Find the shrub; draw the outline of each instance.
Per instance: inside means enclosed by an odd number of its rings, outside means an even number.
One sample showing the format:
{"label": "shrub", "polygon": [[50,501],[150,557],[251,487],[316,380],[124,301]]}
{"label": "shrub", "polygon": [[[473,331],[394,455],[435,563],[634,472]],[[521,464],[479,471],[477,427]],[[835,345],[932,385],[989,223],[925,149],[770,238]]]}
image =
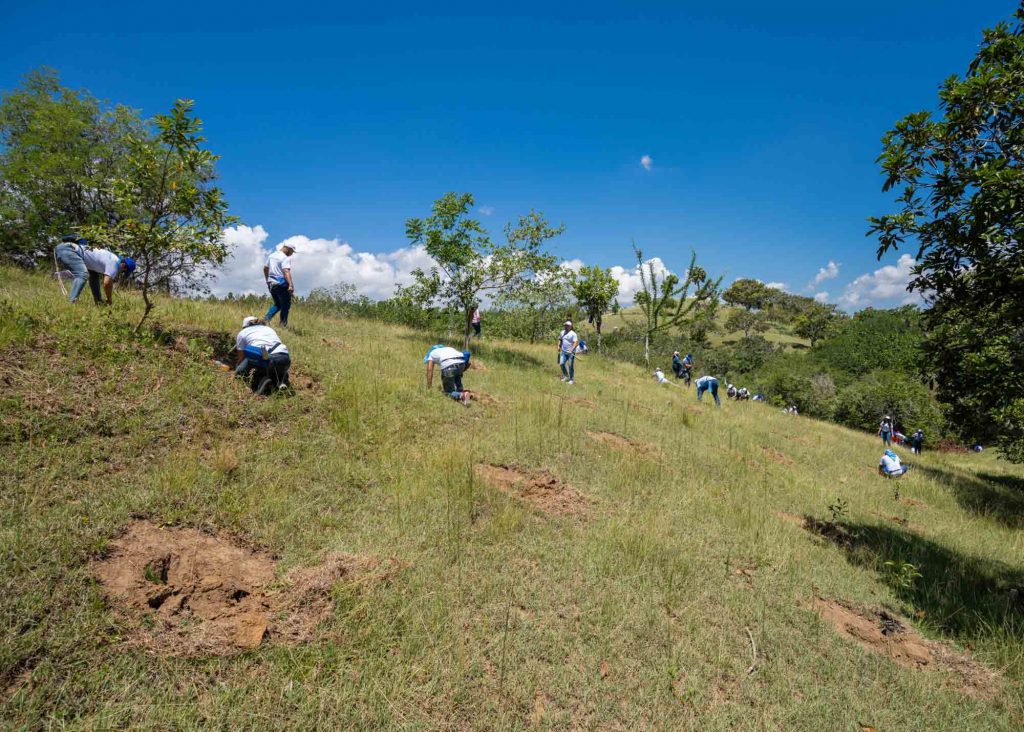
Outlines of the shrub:
{"label": "shrub", "polygon": [[874,432],[877,428],[882,415],[891,415],[897,428],[907,433],[921,427],[929,438],[934,439],[945,434],[943,414],[939,404],[927,387],[908,375],[891,371],[876,371],[866,375],[841,391],[836,397],[835,420],[843,425]]}

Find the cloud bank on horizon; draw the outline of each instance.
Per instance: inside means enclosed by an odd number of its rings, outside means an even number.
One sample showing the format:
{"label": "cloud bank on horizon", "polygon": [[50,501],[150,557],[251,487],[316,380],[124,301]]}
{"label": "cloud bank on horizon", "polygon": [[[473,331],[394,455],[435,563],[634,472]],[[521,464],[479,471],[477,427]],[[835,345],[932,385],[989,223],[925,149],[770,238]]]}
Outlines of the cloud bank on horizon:
{"label": "cloud bank on horizon", "polygon": [[[422,247],[406,247],[383,253],[358,252],[348,243],[340,239],[311,238],[304,235],[294,235],[280,241],[276,246],[288,243],[296,248],[293,264],[297,295],[306,296],[314,289],[345,283],[354,285],[360,294],[376,300],[392,297],[397,286],[411,284],[413,269],[429,269],[433,261]],[[263,274],[265,259],[276,248],[268,246],[269,234],[262,225],[250,226],[241,225],[225,229],[223,237],[232,252],[223,267],[211,277],[210,292],[217,296],[253,294],[265,294],[266,290]],[[904,253],[896,263],[859,276],[847,284],[835,302],[847,310],[896,304],[921,304],[923,300],[919,293],[906,291],[916,260]],[[612,265],[609,270],[619,286],[618,299],[622,305],[630,305],[642,287],[639,266]],[[810,287],[838,277],[840,265],[831,260],[818,271]],[[660,278],[672,272],[660,257],[647,260]],[[562,267],[576,271],[586,264],[581,258],[563,261]],[[818,291],[812,296],[817,302],[831,302],[829,291]],[[785,282],[769,282],[766,286],[789,291]]]}

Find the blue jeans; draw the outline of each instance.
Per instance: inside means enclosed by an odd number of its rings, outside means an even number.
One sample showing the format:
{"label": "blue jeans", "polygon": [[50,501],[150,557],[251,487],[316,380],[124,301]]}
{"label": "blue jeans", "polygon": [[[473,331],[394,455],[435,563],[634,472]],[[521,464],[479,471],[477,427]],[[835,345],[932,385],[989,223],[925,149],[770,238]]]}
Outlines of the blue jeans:
{"label": "blue jeans", "polygon": [[703,392],[710,390],[711,393],[717,406],[720,406],[720,400],[718,392],[718,384],[717,380],[711,380],[710,382],[706,382],[698,386],[697,391],[697,397],[698,401],[702,401]]}
{"label": "blue jeans", "polygon": [[441,370],[441,374],[442,384],[442,388],[445,394],[456,400],[461,400],[464,389],[462,382],[462,376],[465,369],[465,365],[461,365]]}
{"label": "blue jeans", "polygon": [[55,248],[55,255],[59,262],[65,266],[74,275],[68,299],[73,303],[77,300],[86,283],[91,277],[78,247],[67,243],[62,243]]}
{"label": "blue jeans", "polygon": [[288,290],[288,285],[275,285],[270,286],[270,293],[274,303],[267,312],[264,318],[268,323],[272,319],[274,315],[280,312],[280,322],[282,326],[287,326],[292,294]]}
{"label": "blue jeans", "polygon": [[891,433],[882,431],[884,432],[879,432],[884,445],[888,447],[891,446]]}
{"label": "blue jeans", "polygon": [[575,353],[559,352],[559,363],[563,376],[567,377],[570,381],[574,380],[574,365]]}

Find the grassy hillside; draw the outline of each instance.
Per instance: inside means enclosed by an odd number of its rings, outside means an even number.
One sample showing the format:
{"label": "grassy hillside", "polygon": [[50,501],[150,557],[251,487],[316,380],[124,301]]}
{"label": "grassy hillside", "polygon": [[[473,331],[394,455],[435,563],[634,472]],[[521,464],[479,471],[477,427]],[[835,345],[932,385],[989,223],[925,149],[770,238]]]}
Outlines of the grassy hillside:
{"label": "grassy hillside", "polygon": [[[295,398],[258,399],[209,363],[229,343],[244,313],[233,305],[162,301],[156,313],[160,333],[137,339],[125,325],[141,311],[136,299],[118,292],[113,311],[66,303],[46,279],[4,269],[0,274],[3,482],[1,493],[0,726],[12,729],[541,729],[862,730],[1013,730],[1023,724],[1024,608],[1014,588],[1024,588],[1024,473],[983,454],[925,454],[902,483],[885,482],[873,472],[881,450],[875,438],[753,404],[697,405],[692,390],[659,388],[638,368],[589,356],[578,359],[576,386],[559,383],[553,348],[483,341],[466,383],[491,398],[467,409],[424,387],[422,356],[429,343],[414,332],[367,322],[318,319],[296,309],[284,338],[294,357]],[[331,608],[305,641],[295,644],[274,630],[254,648],[227,655],[182,655],[186,649],[152,641],[164,625],[160,611],[125,611],[97,579],[96,562],[114,553],[121,533],[144,519],[152,532],[182,525],[261,552],[282,580],[337,553],[390,569],[324,583]],[[861,647],[827,621],[843,606],[891,612],[883,651],[920,629],[932,661],[918,670]],[[504,466],[532,475],[530,490],[502,481],[509,471]],[[163,582],[150,565],[138,567],[138,581]],[[544,498],[562,485],[557,511]]]}

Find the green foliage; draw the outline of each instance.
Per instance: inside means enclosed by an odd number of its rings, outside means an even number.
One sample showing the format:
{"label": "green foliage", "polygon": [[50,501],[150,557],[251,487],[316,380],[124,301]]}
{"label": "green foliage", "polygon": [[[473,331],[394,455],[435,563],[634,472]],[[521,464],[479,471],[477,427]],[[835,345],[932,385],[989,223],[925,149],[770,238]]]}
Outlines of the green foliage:
{"label": "green foliage", "polygon": [[498,307],[512,315],[508,336],[532,342],[545,339],[554,338],[559,328],[566,318],[571,304],[573,285],[571,272],[562,268],[554,268],[540,277],[536,277],[526,286],[515,288],[499,297],[496,303]]}
{"label": "green foliage", "polygon": [[775,405],[796,405],[802,414],[823,419],[833,419],[837,386],[833,375],[824,365],[807,354],[789,351],[775,355],[750,377],[753,390],[764,394]]}
{"label": "green foliage", "polygon": [[817,349],[817,357],[831,367],[853,375],[864,374],[878,369],[898,371],[909,374],[917,374],[921,372],[923,337],[919,311],[911,305],[893,310],[880,310],[868,308],[856,314],[852,319],[839,323],[837,335],[823,342]]}
{"label": "green foliage", "polygon": [[[878,256],[912,242],[917,246],[917,261],[910,287],[927,295],[933,306],[927,315],[930,328],[938,333],[927,348],[933,365],[947,377],[966,370],[977,376],[999,373],[1003,391],[1019,394],[1024,372],[1020,358],[999,362],[1003,347],[983,348],[980,353],[966,346],[977,339],[965,331],[963,320],[999,304],[998,332],[1020,333],[1024,328],[1024,307],[1019,294],[1024,291],[1024,207],[1020,206],[1024,196],[1024,8],[1015,11],[1016,24],[1003,22],[984,32],[982,45],[963,77],[954,75],[945,80],[939,93],[940,117],[925,111],[909,114],[885,134],[879,162],[886,176],[884,191],[897,190],[897,212],[872,218],[870,233],[879,237]],[[1005,454],[1015,460],[1024,457],[1024,426],[1021,407],[1006,399],[966,399],[975,412],[969,414],[952,381],[941,390],[969,431],[994,435]]]}
{"label": "green foliage", "polygon": [[778,291],[768,287],[758,280],[742,278],[737,280],[720,295],[727,304],[750,310],[764,310],[773,302],[777,295]]}
{"label": "green foliage", "polygon": [[837,422],[859,429],[872,432],[876,431],[881,417],[886,414],[891,415],[895,424],[908,432],[920,428],[929,436],[939,436],[945,433],[942,411],[937,401],[930,391],[916,379],[905,374],[891,371],[875,371],[859,379],[841,391],[836,397],[835,418]]}
{"label": "green foliage", "polygon": [[526,291],[539,285],[557,270],[557,259],[542,250],[544,242],[563,233],[564,227],[553,227],[537,211],[521,217],[515,227],[510,223],[505,226],[506,244],[494,244],[480,223],[469,215],[474,202],[472,194],[448,192],[435,202],[430,217],[409,219],[406,224],[407,237],[415,245],[422,245],[436,263],[429,271],[413,270],[414,284],[400,290],[400,295],[422,305],[435,303],[458,310],[464,317],[464,348],[469,349],[472,312],[482,295],[511,298],[525,296]]}
{"label": "green foliage", "polygon": [[841,497],[837,497],[836,500],[827,507],[833,523],[839,523],[849,516],[848,510],[849,506],[849,502],[845,499]]}
{"label": "green foliage", "polygon": [[745,339],[749,339],[753,333],[764,333],[770,326],[770,322],[766,313],[762,311],[754,311],[742,309],[736,309],[731,312],[725,323],[725,330],[731,332],[742,331]]}
{"label": "green foliage", "polygon": [[589,322],[594,325],[597,335],[597,348],[600,353],[602,346],[602,330],[603,314],[608,311],[618,291],[618,282],[611,274],[610,270],[596,266],[584,266],[575,275],[573,282],[573,291],[578,304],[586,314]]}
{"label": "green foliage", "polygon": [[793,319],[793,334],[810,341],[812,349],[821,341],[831,337],[838,332],[842,318],[836,311],[836,305],[820,305],[815,302],[813,307],[808,307]]}
{"label": "green foliage", "polygon": [[667,273],[659,278],[652,260],[645,263],[641,249],[634,247],[642,288],[636,300],[644,316],[644,351],[645,365],[650,368],[650,345],[656,335],[664,332],[671,328],[685,328],[694,321],[713,317],[719,299],[721,278],[712,281],[703,268],[697,265],[695,251],[691,256],[691,261],[682,280],[676,274]]}
{"label": "green foliage", "polygon": [[136,274],[146,306],[139,328],[154,306],[149,296],[152,290],[171,292],[201,290],[207,267],[221,265],[229,253],[222,236],[223,229],[237,220],[227,213],[227,205],[219,188],[213,185],[216,156],[201,147],[201,121],[190,115],[193,104],[191,100],[177,100],[169,114],[155,117],[156,134],[130,137],[128,153],[119,176],[114,179],[111,190],[117,213],[116,221],[82,228],[88,238],[117,251],[129,252],[136,258],[139,268]]}
{"label": "green foliage", "polygon": [[131,137],[144,135],[144,125],[134,110],[124,106],[109,107],[86,92],[61,86],[56,71],[42,68],[27,75],[18,89],[5,95],[0,106],[0,209],[0,254],[25,264],[44,254],[43,247],[67,233],[76,232],[84,225],[107,222],[118,210],[111,190],[113,181],[123,174]]}

